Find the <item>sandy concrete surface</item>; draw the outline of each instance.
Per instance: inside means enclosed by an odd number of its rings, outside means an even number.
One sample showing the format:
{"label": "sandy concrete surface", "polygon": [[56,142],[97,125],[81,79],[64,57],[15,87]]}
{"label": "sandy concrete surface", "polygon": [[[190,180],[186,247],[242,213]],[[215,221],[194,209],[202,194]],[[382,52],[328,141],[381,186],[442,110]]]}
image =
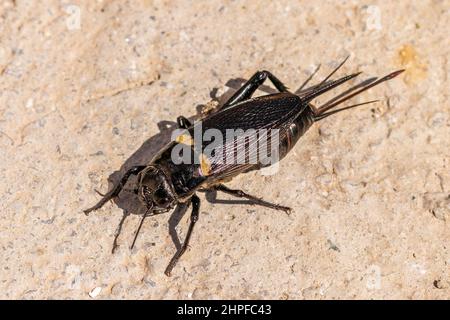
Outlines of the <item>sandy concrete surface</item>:
{"label": "sandy concrete surface", "polygon": [[[449,45],[449,1],[276,1],[106,1],[5,1],[0,2],[0,219],[0,298],[159,299],[240,298],[273,299],[400,298],[450,298],[450,162]],[[364,71],[363,79],[406,67],[406,73],[353,99],[358,102],[380,98],[380,103],[340,114],[315,125],[281,164],[277,175],[244,174],[228,185],[294,208],[291,217],[273,210],[232,202],[228,195],[200,194],[202,202],[200,219],[193,234],[191,246],[169,279],[163,272],[173,254],[187,230],[189,214],[161,215],[147,219],[134,250],[128,250],[140,218],[137,211],[125,220],[116,253],[111,255],[112,242],[125,208],[133,208],[135,199],[123,192],[120,199],[87,217],[81,212],[101,198],[93,189],[106,192],[118,175],[133,164],[145,162],[168,140],[178,114],[193,118],[211,101],[232,92],[241,79],[248,79],[256,70],[269,69],[294,90],[322,63],[316,83],[349,54],[350,59],[337,76],[356,71]]]}

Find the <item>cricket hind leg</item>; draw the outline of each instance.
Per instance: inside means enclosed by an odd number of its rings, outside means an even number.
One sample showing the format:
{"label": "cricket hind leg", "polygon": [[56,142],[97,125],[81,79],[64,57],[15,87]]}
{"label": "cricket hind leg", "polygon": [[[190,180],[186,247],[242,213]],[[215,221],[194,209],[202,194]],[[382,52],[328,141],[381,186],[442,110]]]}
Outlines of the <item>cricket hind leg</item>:
{"label": "cricket hind leg", "polygon": [[237,90],[231,98],[223,105],[221,109],[226,109],[232,106],[237,103],[248,99],[252,96],[259,86],[263,84],[267,78],[270,80],[279,92],[288,92],[288,88],[276,77],[272,73],[268,71],[264,70],[265,71],[259,71],[254,74],[241,88]]}
{"label": "cricket hind leg", "polygon": [[127,181],[131,175],[136,175],[146,167],[147,166],[134,166],[127,171],[121,179],[119,183],[115,186],[105,195],[103,197],[97,204],[92,207],[85,210],[84,209],[84,213],[87,215],[91,212],[100,209],[104,204],[118,196],[118,195],[123,188]]}
{"label": "cricket hind leg", "polygon": [[190,238],[195,224],[198,220],[199,216],[200,200],[197,195],[194,194],[191,199],[192,206],[192,210],[191,214],[189,227],[187,232],[186,237],[181,247],[178,251],[173,257],[166,268],[165,273],[168,276],[170,276],[173,269],[182,255],[184,254],[189,244]]}
{"label": "cricket hind leg", "polygon": [[253,202],[254,204],[274,209],[284,211],[288,216],[291,212],[293,210],[289,207],[283,206],[276,204],[268,202],[262,199],[248,194],[241,190],[231,189],[222,184],[218,184],[220,185],[215,186],[215,189],[234,196],[241,198],[245,198]]}

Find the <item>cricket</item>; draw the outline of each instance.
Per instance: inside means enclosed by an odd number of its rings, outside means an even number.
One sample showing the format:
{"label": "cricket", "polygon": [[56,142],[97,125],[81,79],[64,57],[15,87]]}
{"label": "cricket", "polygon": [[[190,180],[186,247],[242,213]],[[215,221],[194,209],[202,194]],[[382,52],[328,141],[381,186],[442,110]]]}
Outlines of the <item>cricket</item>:
{"label": "cricket", "polygon": [[[165,271],[166,276],[170,276],[173,269],[188,247],[193,230],[199,219],[200,199],[196,192],[213,190],[249,200],[254,204],[290,213],[291,208],[249,194],[241,190],[231,189],[224,184],[240,174],[270,166],[274,162],[260,161],[257,156],[265,152],[267,144],[260,143],[262,139],[270,136],[270,144],[277,147],[268,153],[271,158],[276,153],[276,161],[283,159],[314,123],[341,112],[378,101],[374,100],[355,104],[343,105],[350,99],[367,90],[401,74],[404,70],[395,71],[379,78],[371,78],[347,89],[320,105],[314,105],[314,99],[338,87],[359,76],[360,72],[354,73],[332,80],[333,76],[348,59],[348,57],[318,84],[306,87],[317,70],[301,85],[300,89],[293,93],[275,76],[270,71],[258,71],[221,106],[214,112],[194,124],[184,116],[177,117],[177,125],[186,132],[169,143],[147,163],[130,168],[113,188],[103,196],[97,204],[83,211],[86,215],[101,208],[104,204],[118,196],[132,174],[138,176],[134,191],[146,209],[138,227],[131,248],[135,245],[136,240],[145,219],[150,216],[169,212],[182,203],[192,206],[189,226],[182,246],[170,261]],[[225,136],[227,130],[248,130],[263,131],[267,134],[253,137],[229,139],[215,146],[211,152],[206,152],[208,141],[195,141],[194,133],[199,127],[203,133],[213,129]],[[278,92],[252,98],[253,94],[268,78]],[[180,148],[192,150],[187,161],[180,162],[175,155]],[[247,150],[243,157],[237,157],[241,161],[224,161],[229,158],[235,158],[240,148]],[[252,158],[257,161],[245,161]]]}

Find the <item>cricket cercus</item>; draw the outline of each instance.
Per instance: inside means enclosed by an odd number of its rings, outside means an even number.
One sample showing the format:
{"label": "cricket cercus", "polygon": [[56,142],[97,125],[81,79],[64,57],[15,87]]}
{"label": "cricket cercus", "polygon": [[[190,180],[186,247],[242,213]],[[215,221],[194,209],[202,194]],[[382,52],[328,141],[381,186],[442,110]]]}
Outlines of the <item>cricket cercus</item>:
{"label": "cricket cercus", "polygon": [[[374,102],[370,101],[337,108],[341,104],[364,91],[397,76],[405,70],[398,70],[380,78],[372,78],[348,89],[319,106],[313,104],[313,99],[333,89],[358,76],[360,73],[351,74],[335,80],[329,80],[332,76],[344,63],[346,59],[319,83],[304,89],[311,77],[303,84],[296,94],[290,92],[280,80],[268,71],[258,71],[216,112],[193,124],[187,118],[180,116],[177,120],[178,126],[186,132],[164,147],[149,163],[131,167],[116,185],[94,206],[84,211],[86,215],[100,208],[108,201],[117,197],[131,175],[137,175],[137,181],[134,191],[147,208],[134,237],[132,248],[144,220],[147,216],[168,212],[178,204],[186,203],[192,207],[189,227],[183,245],[170,261],[165,271],[168,276],[188,246],[191,235],[199,216],[200,200],[196,193],[203,190],[215,190],[251,200],[253,204],[264,206],[289,213],[291,208],[269,202],[241,191],[228,188],[223,183],[242,173],[263,168],[271,165],[274,161],[262,161],[258,155],[267,153],[267,144],[261,143],[265,138],[277,146],[269,152],[268,158],[278,161],[287,155],[304,133],[315,123],[341,111]],[[197,142],[191,137],[200,129],[204,137],[211,130],[224,136],[229,130],[253,131],[255,135],[244,138],[237,136],[218,145],[210,152],[206,152],[209,140]],[[279,92],[252,98],[253,93],[268,78]],[[181,146],[190,150],[189,161],[180,162],[174,151]],[[241,149],[246,149],[243,157],[236,156]]]}

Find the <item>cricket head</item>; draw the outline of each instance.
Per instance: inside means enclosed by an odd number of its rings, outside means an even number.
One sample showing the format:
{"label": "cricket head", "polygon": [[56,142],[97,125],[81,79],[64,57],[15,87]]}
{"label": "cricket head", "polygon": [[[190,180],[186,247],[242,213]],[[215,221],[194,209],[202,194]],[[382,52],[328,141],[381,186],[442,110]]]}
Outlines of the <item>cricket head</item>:
{"label": "cricket head", "polygon": [[156,212],[164,212],[169,210],[175,206],[176,200],[171,182],[169,181],[167,177],[161,169],[154,165],[150,165],[139,173],[137,193],[140,200],[146,205],[147,209]]}

